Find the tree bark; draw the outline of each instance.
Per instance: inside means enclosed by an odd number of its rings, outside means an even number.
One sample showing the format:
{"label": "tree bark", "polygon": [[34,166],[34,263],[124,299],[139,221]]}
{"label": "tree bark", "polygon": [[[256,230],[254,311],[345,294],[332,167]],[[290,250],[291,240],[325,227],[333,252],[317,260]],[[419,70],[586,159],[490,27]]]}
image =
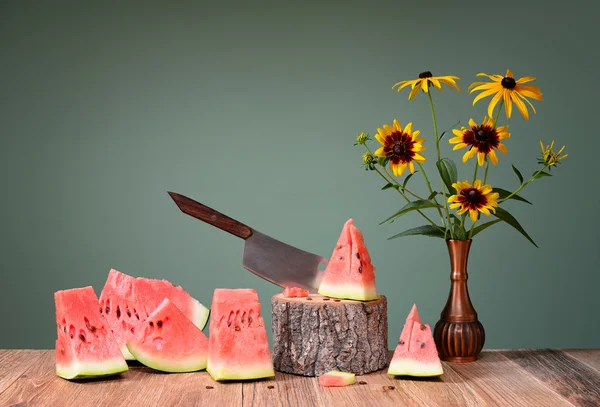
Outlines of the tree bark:
{"label": "tree bark", "polygon": [[273,355],[275,369],[282,372],[308,376],[318,376],[332,370],[336,370],[354,373],[360,375],[382,369],[387,365],[388,346],[387,301],[385,296],[380,295],[379,299],[366,302],[334,299],[313,294],[306,298],[285,298],[281,293],[272,297],[272,322],[274,350]]}

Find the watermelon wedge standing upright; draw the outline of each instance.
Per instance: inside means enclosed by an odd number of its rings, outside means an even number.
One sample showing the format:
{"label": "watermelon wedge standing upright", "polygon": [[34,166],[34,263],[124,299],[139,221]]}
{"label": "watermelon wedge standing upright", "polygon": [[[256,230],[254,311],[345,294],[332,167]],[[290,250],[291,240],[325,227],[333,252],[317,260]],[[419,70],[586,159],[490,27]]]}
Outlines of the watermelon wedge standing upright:
{"label": "watermelon wedge standing upright", "polygon": [[330,297],[363,301],[374,300],[378,298],[375,280],[375,270],[361,232],[354,224],[353,219],[349,219],[344,225],[338,241],[326,268],[318,292],[319,294]]}
{"label": "watermelon wedge standing upright", "polygon": [[56,350],[56,375],[66,379],[76,379],[91,378],[112,375],[127,371],[128,367],[106,320],[98,311],[98,299],[92,287],[85,287],[58,291],[54,295],[56,314],[57,331]]}
{"label": "watermelon wedge standing upright", "polygon": [[133,338],[138,327],[162,302],[165,298],[169,298],[181,311],[188,318],[200,329],[204,329],[209,317],[209,309],[188,294],[182,287],[174,285],[166,280],[135,278],[111,268],[107,280],[100,296],[99,305],[100,311],[107,320],[114,334],[118,344],[125,358],[129,360],[134,360],[126,345],[129,340]]}
{"label": "watermelon wedge standing upright", "polygon": [[252,289],[215,289],[211,309],[209,344],[209,351],[207,367],[208,372],[214,380],[238,380],[255,379],[271,377],[275,375],[264,322],[260,314],[261,308],[257,292]]}
{"label": "watermelon wedge standing upright", "polygon": [[127,348],[136,359],[145,365],[154,369],[167,372],[191,372],[205,369],[208,355],[208,339],[204,333],[189,320],[169,299],[165,298],[161,304],[154,310],[139,327],[135,335],[127,343]]}
{"label": "watermelon wedge standing upright", "polygon": [[394,353],[387,373],[391,375],[426,376],[438,376],[443,374],[443,370],[429,324],[423,324],[418,314],[416,303],[412,308],[407,318],[404,326],[397,346]]}

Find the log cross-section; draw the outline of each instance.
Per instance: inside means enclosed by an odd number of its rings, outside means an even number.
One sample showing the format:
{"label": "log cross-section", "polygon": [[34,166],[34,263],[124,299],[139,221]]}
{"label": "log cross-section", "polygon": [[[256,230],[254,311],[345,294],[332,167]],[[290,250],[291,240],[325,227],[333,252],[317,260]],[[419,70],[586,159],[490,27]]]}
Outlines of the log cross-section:
{"label": "log cross-section", "polygon": [[380,295],[377,300],[365,301],[341,300],[313,294],[305,298],[286,298],[281,294],[277,294],[272,299],[273,357],[275,369],[282,372],[308,376],[318,376],[332,370],[363,374],[383,369],[387,363],[387,343],[388,333],[386,296]]}

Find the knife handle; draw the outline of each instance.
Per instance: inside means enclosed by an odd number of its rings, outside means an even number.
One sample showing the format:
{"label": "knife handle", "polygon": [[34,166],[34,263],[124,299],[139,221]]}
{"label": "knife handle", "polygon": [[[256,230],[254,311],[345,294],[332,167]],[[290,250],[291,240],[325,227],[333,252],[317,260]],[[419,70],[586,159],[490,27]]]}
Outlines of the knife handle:
{"label": "knife handle", "polygon": [[183,213],[203,221],[245,240],[249,238],[253,233],[252,229],[244,224],[229,217],[207,206],[182,195],[172,192],[168,192],[171,197]]}

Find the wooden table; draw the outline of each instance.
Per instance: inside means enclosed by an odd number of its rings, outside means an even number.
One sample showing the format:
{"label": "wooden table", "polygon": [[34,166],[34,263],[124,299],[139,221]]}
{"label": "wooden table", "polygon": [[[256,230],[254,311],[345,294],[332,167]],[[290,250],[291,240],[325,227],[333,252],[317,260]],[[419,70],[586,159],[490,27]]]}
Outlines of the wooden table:
{"label": "wooden table", "polygon": [[241,406],[344,406],[423,406],[427,407],[474,406],[499,406],[522,407],[600,406],[600,350],[531,350],[484,351],[480,360],[469,364],[444,364],[444,376],[434,379],[399,379],[388,376],[385,371],[358,377],[359,384],[344,388],[320,388],[317,379],[278,373],[275,379],[249,382],[215,383],[206,372],[183,374],[168,374],[158,373],[140,365],[132,365],[130,370],[118,377],[80,382],[70,382],[55,376],[54,351],[36,350],[0,350],[0,407],[79,407],[96,406],[117,407],[122,406],[137,407],[203,406],[218,407]]}

